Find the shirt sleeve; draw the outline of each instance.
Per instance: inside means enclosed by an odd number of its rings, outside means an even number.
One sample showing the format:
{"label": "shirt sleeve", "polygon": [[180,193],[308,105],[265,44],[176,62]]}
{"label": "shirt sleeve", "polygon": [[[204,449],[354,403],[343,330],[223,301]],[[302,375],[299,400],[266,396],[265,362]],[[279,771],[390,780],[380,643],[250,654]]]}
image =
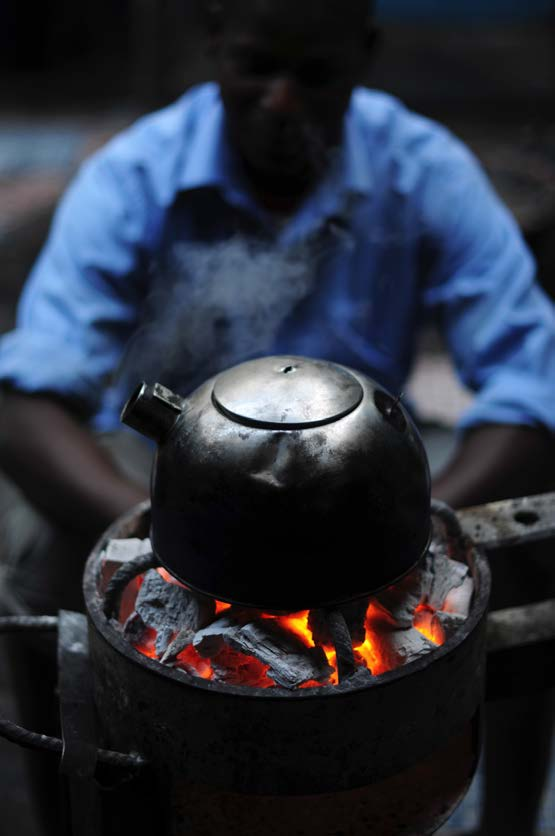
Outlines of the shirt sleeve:
{"label": "shirt sleeve", "polygon": [[462,382],[477,394],[476,400],[460,421],[460,430],[491,423],[540,426],[555,430],[555,316],[553,304],[535,281],[535,264],[514,219],[497,196],[479,165],[469,151],[454,139],[450,139],[436,154],[427,173],[420,206],[424,233],[424,250],[429,269],[425,280],[424,303],[437,317]]}
{"label": "shirt sleeve", "polygon": [[145,202],[135,174],[123,165],[115,165],[108,155],[102,152],[83,166],[64,197],[55,215],[48,240],[27,282],[19,304],[16,328],[0,340],[0,382],[27,393],[49,392],[71,401],[86,415],[92,415],[98,407],[104,386],[113,374],[127,340],[136,324],[141,295],[141,263],[144,259],[141,246],[145,233]]}

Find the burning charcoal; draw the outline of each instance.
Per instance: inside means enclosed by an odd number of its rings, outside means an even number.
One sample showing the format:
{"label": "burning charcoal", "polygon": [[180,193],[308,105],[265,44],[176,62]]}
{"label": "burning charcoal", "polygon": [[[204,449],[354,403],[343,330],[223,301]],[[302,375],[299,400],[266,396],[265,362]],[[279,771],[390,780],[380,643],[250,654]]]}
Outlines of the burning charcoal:
{"label": "burning charcoal", "polygon": [[355,672],[347,681],[349,688],[366,686],[372,682],[374,678],[372,672],[368,668],[363,665],[357,667]]}
{"label": "burning charcoal", "polygon": [[310,611],[308,621],[308,626],[312,634],[315,644],[330,646],[332,641],[327,620],[327,614],[325,610],[319,609],[314,609]]}
{"label": "burning charcoal", "polygon": [[395,584],[380,592],[373,600],[390,618],[394,626],[403,629],[412,627],[415,612],[417,607],[426,597],[433,581],[432,565],[428,555],[425,560],[410,573]]}
{"label": "burning charcoal", "polygon": [[211,658],[218,655],[226,645],[247,656],[251,656],[269,667],[268,676],[279,685],[293,689],[311,680],[323,682],[332,674],[333,670],[328,664],[325,654],[321,648],[309,648],[300,640],[271,619],[258,619],[242,625],[231,616],[225,616],[196,634],[193,644],[196,650],[205,658]]}
{"label": "burning charcoal", "polygon": [[[365,639],[365,622],[369,599],[365,598],[350,603],[337,608],[337,610],[343,614],[351,635],[353,645],[357,646],[363,643]],[[330,646],[333,642],[328,629],[326,610],[315,609],[310,612],[309,617],[308,625],[313,637],[315,644]]]}
{"label": "burning charcoal", "polygon": [[369,598],[360,599],[338,608],[344,616],[351,634],[353,645],[357,646],[363,643],[365,639],[365,627],[366,615],[369,603]]}
{"label": "burning charcoal", "polygon": [[442,612],[436,612],[426,609],[417,612],[414,621],[414,627],[438,645],[442,644],[454,634],[464,622],[465,618],[459,615],[454,615]]}
{"label": "burning charcoal", "polygon": [[150,570],[145,575],[135,603],[135,608],[147,626],[159,631],[167,628],[172,634],[186,628],[196,631],[210,622],[215,613],[215,603],[210,599],[198,595],[177,584],[169,583],[163,579],[157,570]]}
{"label": "burning charcoal", "polygon": [[247,657],[243,654],[226,647],[226,650],[220,653],[211,663],[214,681],[230,685],[243,685],[247,684],[252,687],[263,688],[274,687],[274,682],[267,675],[268,667],[253,657]]}
{"label": "burning charcoal", "polygon": [[338,610],[327,612],[327,618],[329,630],[335,650],[336,654],[337,669],[340,682],[349,678],[354,674],[356,667],[353,650],[353,642],[344,615]]}
{"label": "burning charcoal", "polygon": [[469,567],[460,562],[452,560],[436,553],[433,557],[431,564],[433,576],[426,602],[432,609],[439,610],[443,609],[448,595],[454,590],[463,585],[466,579],[469,575]]}
{"label": "burning charcoal", "polygon": [[141,643],[146,626],[142,618],[137,612],[133,612],[126,621],[123,630],[124,636],[133,644]]}
{"label": "burning charcoal", "polygon": [[426,655],[435,649],[436,645],[414,628],[404,629],[396,629],[384,621],[379,626],[375,624],[372,630],[372,641],[376,654],[380,661],[379,669],[373,670],[374,675],[398,668]]}
{"label": "burning charcoal", "polygon": [[199,654],[205,658],[212,658],[218,655],[225,644],[231,645],[231,637],[237,635],[242,625],[229,615],[224,615],[206,627],[196,633],[193,640],[193,645]]}
{"label": "burning charcoal", "polygon": [[444,643],[446,636],[442,625],[437,617],[437,613],[430,609],[425,609],[416,611],[413,624],[416,630],[431,640],[435,644],[440,645]]}
{"label": "burning charcoal", "polygon": [[436,617],[439,623],[442,627],[445,635],[445,639],[449,639],[460,627],[465,621],[467,617],[453,613],[443,612],[436,612]]}
{"label": "burning charcoal", "polygon": [[454,616],[460,616],[464,618],[468,617],[474,589],[474,582],[469,574],[464,580],[461,585],[451,590],[445,599],[442,609],[445,614],[450,614]]}
{"label": "burning charcoal", "polygon": [[161,659],[162,663],[172,663],[182,651],[187,647],[192,644],[195,635],[195,631],[191,630],[188,626],[180,630],[173,640],[167,647]]}
{"label": "burning charcoal", "polygon": [[172,642],[175,632],[170,626],[165,625],[158,629],[155,645],[156,653],[159,658],[163,657]]}

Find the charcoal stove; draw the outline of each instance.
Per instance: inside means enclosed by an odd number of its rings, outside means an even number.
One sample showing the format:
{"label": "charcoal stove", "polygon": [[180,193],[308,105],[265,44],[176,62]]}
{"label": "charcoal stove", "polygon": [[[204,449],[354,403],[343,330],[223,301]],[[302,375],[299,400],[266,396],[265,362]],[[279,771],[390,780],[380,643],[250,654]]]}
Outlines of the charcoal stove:
{"label": "charcoal stove", "polygon": [[483,551],[512,550],[530,542],[551,543],[555,535],[555,494],[493,504],[458,513],[468,560],[477,585],[471,612],[462,630],[427,657],[370,681],[286,692],[221,686],[182,674],[137,651],[122,634],[119,624],[105,615],[106,571],[102,564],[103,548],[113,539],[148,536],[149,506],[144,504],[114,524],[90,556],[84,577],[88,616],[62,612],[58,618],[1,619],[0,630],[58,630],[63,741],[44,737],[1,720],[2,735],[20,744],[51,751],[68,779],[72,798],[74,836],[104,836],[131,831],[139,836],[155,831],[170,836],[216,833],[336,834],[340,833],[431,834],[446,820],[463,797],[475,771],[480,745],[480,717],[484,695],[510,694],[510,686],[530,658],[543,679],[531,687],[552,687],[555,683],[552,661],[555,644],[555,608],[552,601],[486,615],[489,574]]}
{"label": "charcoal stove", "polygon": [[[371,431],[344,443],[359,479],[352,503],[337,500],[345,515],[350,545],[360,514],[360,489],[371,502],[365,523],[371,518],[385,547],[387,531],[393,531],[397,475],[391,479],[381,457],[379,488],[364,492],[366,467],[357,464],[362,451],[366,456],[384,436],[400,470],[406,453],[413,467],[405,484],[416,505],[429,508],[424,515],[406,513],[392,540],[401,551],[366,568],[360,588],[354,585],[334,539],[332,565],[341,568],[339,588],[326,576],[311,599],[310,571],[301,571],[302,596],[288,592],[282,576],[277,587],[288,595],[284,611],[302,602],[324,614],[334,648],[338,681],[305,682],[300,688],[246,686],[206,677],[151,657],[125,633],[124,614],[135,579],[165,562],[166,570],[178,567],[176,583],[186,584],[185,572],[196,570],[192,594],[220,591],[207,587],[221,575],[198,569],[191,559],[207,520],[203,507],[199,512],[194,491],[188,490],[182,508],[195,532],[186,560],[164,536],[159,519],[170,520],[174,530],[184,530],[184,515],[166,515],[168,491],[158,477],[172,458],[162,452],[151,503],[133,510],[106,533],[88,559],[84,581],[87,617],[61,612],[58,619],[2,619],[1,629],[58,629],[62,741],[27,732],[3,720],[2,733],[14,741],[61,754],[61,771],[68,776],[74,836],[110,836],[131,827],[130,806],[136,812],[131,830],[139,836],[153,831],[174,836],[213,834],[293,834],[298,836],[376,833],[385,836],[421,836],[432,833],[448,818],[468,788],[478,762],[488,629],[493,656],[501,654],[505,671],[512,644],[506,614],[486,619],[491,577],[483,550],[554,536],[553,496],[517,501],[454,515],[448,508],[434,504],[432,550],[435,542],[472,577],[474,592],[467,617],[437,646],[406,664],[377,672],[354,654],[344,608],[351,600],[396,588],[428,559],[430,532],[428,465],[415,474],[414,464],[424,462],[408,417],[396,401],[348,369],[317,403],[305,429],[317,433],[326,464],[324,483],[344,488],[333,469],[338,459],[328,441],[356,430],[362,402],[370,412]],[[294,449],[304,425],[284,412],[287,429],[265,415],[240,412],[224,386],[210,398],[210,386],[204,385],[202,402],[196,413],[166,390],[151,390],[146,399],[161,398],[163,443],[183,414],[195,428],[207,414],[220,423],[231,416],[238,428],[224,425],[223,438],[244,441],[265,490],[273,497],[299,475]],[[250,587],[247,580],[256,568],[256,537],[250,540],[236,586],[227,599],[234,607],[263,609],[280,614],[275,604],[284,600],[259,571]],[[534,625],[535,632],[522,628],[516,643],[553,648],[553,606],[521,613],[520,624]],[[160,554],[146,553],[123,564],[112,576],[105,552],[111,542],[153,535]],[[268,478],[267,455],[260,456],[252,439],[259,431],[277,433],[277,460],[283,464],[278,478]],[[216,489],[219,517],[230,533],[231,557],[244,558],[226,493]],[[291,379],[299,358],[289,358],[268,370]],[[319,501],[308,503],[314,518],[325,522],[329,509]],[[210,450],[218,462],[230,463],[211,438]],[[288,507],[285,519],[297,534],[300,526]],[[314,456],[305,435],[299,447],[303,456]],[[302,532],[294,542],[303,544],[302,556],[311,540]],[[327,554],[326,537],[319,537],[322,553]],[[147,402],[146,419],[154,417]],[[233,505],[240,516],[246,509]]]}
{"label": "charcoal stove", "polygon": [[[485,612],[489,593],[489,573],[484,559],[471,548],[466,553],[477,587],[472,612],[461,630],[434,653],[401,669],[374,678],[354,675],[338,685],[292,691],[222,685],[166,667],[132,649],[115,622],[105,616],[102,573],[103,541],[91,556],[85,573],[85,592],[90,622],[91,658],[96,680],[96,698],[107,745],[122,751],[140,751],[155,768],[165,808],[175,811],[170,833],[213,833],[224,827],[226,833],[367,833],[370,822],[374,833],[431,833],[448,817],[467,789],[477,762],[483,678]],[[149,529],[147,507],[111,530],[110,537],[144,536]]]}

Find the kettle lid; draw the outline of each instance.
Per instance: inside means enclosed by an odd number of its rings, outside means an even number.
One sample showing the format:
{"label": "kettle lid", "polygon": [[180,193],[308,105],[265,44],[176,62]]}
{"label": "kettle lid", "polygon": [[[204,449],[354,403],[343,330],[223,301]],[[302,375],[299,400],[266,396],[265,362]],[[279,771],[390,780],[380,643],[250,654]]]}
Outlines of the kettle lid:
{"label": "kettle lid", "polygon": [[223,414],[234,421],[247,426],[269,429],[306,429],[332,423],[353,412],[363,400],[363,389],[357,378],[344,368],[321,361],[291,356],[279,356],[248,361],[217,376],[212,393],[213,404]]}

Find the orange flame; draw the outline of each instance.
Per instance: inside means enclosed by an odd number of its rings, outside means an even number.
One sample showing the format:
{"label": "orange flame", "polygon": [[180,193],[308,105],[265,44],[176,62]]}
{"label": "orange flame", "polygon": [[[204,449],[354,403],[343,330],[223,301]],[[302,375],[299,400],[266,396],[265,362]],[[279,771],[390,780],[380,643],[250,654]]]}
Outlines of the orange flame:
{"label": "orange flame", "polygon": [[[226,648],[210,661],[201,656],[190,644],[176,659],[175,665],[208,680],[214,678],[214,666],[226,671],[223,679],[231,684],[246,684],[261,688],[275,687],[275,682],[268,676],[269,666],[263,664],[256,659]],[[375,602],[370,601],[366,614],[364,642],[354,648],[355,660],[358,665],[365,665],[376,677],[394,667],[390,656],[386,660],[384,653],[384,637],[393,630],[398,629],[390,614]],[[316,646],[309,625],[310,612],[306,610],[294,614],[280,615],[262,612],[261,617],[274,620],[310,648]],[[435,616],[435,610],[423,601],[416,609],[414,627],[436,645],[441,645],[445,640],[443,629]],[[303,689],[338,683],[337,662],[334,646],[322,645],[333,674],[325,684],[310,680],[299,687]],[[147,627],[140,643],[135,645],[136,649],[149,658],[157,658],[155,646],[157,632]],[[188,588],[164,569],[159,567],[158,572],[167,582]],[[216,616],[231,608],[230,603],[215,601]],[[137,590],[142,580],[137,585]]]}

